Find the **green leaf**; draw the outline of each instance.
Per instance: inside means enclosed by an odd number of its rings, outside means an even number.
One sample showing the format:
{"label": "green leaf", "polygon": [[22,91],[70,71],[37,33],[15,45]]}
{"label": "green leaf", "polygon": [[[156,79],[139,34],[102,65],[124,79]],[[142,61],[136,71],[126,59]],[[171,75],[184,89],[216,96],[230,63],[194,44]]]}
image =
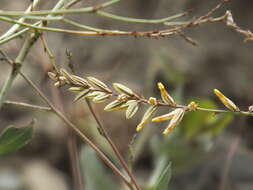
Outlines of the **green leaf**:
{"label": "green leaf", "polygon": [[28,143],[29,143],[32,138],[34,121],[31,122],[31,123],[26,126],[19,128],[12,126],[11,126],[7,128],[1,133],[0,138],[0,156],[12,153],[16,151],[24,146]]}
{"label": "green leaf", "polygon": [[161,175],[160,175],[156,184],[154,187],[155,187],[154,190],[167,190],[168,188],[169,183],[171,178],[171,161],[163,170],[161,173]]}

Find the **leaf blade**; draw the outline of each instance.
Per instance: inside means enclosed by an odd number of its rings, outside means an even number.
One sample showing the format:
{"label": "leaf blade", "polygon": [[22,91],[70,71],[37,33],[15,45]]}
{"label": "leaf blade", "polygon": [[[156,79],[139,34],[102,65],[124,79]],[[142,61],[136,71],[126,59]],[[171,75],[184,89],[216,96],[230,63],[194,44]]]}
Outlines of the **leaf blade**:
{"label": "leaf blade", "polygon": [[169,183],[171,178],[171,161],[165,168],[162,172],[156,184],[155,183],[155,187],[154,190],[167,190],[168,188]]}
{"label": "leaf blade", "polygon": [[0,156],[6,155],[14,152],[21,148],[31,141],[33,134],[33,129],[34,121],[31,122],[31,123],[26,126],[21,128],[17,128],[13,126],[8,127],[1,133],[0,138]]}

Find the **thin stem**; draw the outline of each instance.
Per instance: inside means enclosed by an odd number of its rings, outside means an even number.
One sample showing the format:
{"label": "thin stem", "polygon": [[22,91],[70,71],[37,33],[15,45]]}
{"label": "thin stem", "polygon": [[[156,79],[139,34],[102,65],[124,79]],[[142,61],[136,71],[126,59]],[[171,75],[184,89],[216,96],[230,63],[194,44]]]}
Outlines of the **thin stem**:
{"label": "thin stem", "polygon": [[110,137],[106,130],[103,126],[95,112],[89,100],[87,99],[85,99],[89,109],[92,115],[97,123],[99,127],[100,131],[110,145],[112,149],[122,166],[125,170],[130,178],[132,183],[133,183],[137,190],[140,190],[140,188],[137,183],[134,176],[133,175],[129,169],[125,161],[121,155],[118,149]]}
{"label": "thin stem", "polygon": [[198,107],[197,110],[202,111],[208,112],[221,113],[228,113],[238,115],[253,116],[253,113],[252,113],[248,111],[237,111],[239,112],[227,110],[215,109],[204,108]]}
{"label": "thin stem", "polygon": [[172,16],[159,19],[141,19],[126,17],[116,15],[102,11],[96,11],[96,14],[103,17],[109,18],[115,20],[117,20],[125,22],[137,23],[150,24],[158,24],[173,20],[177,18],[183,17],[184,16],[188,14],[188,12],[180,13]]}
{"label": "thin stem", "polygon": [[[220,113],[226,113],[231,114],[238,115],[253,116],[253,112],[245,111],[236,111],[226,110],[218,109],[214,109],[198,107],[197,106],[196,110],[201,111],[207,112]],[[182,105],[178,104],[174,105],[158,102],[157,106],[162,106],[174,108],[181,108],[186,110],[190,110],[189,109],[187,105]],[[146,104],[150,104],[148,100],[143,98],[140,98],[139,101],[141,101],[141,102]]]}
{"label": "thin stem", "polygon": [[[106,30],[102,29],[89,26],[81,24],[78,23],[69,19],[63,18],[65,19],[62,19],[63,22],[76,27],[87,30],[98,32],[113,32],[113,30]],[[119,31],[122,32],[124,31]]]}
{"label": "thin stem", "polygon": [[49,107],[42,106],[30,104],[21,102],[11,101],[6,100],[4,103],[6,105],[13,105],[22,107],[27,108],[35,109],[36,110],[47,111],[51,111],[53,110]]}
{"label": "thin stem", "polygon": [[25,16],[22,18],[25,18],[27,20],[33,20],[48,21],[58,21],[63,19],[63,17],[61,16],[49,17],[45,16],[47,17],[39,16]]}
{"label": "thin stem", "polygon": [[55,58],[46,41],[46,40],[42,34],[40,37],[40,38],[42,42],[42,44],[44,48],[44,50],[48,56],[50,60],[50,62],[55,70],[58,72],[58,68],[56,64]]}
{"label": "thin stem", "polygon": [[137,36],[155,37],[164,36],[169,36],[177,34],[177,31],[181,28],[176,28],[157,31],[144,31],[139,32],[131,31],[123,32],[125,31],[107,31],[103,32],[85,31],[79,31],[73,30],[63,29],[48,27],[43,27],[30,24],[26,23],[21,23],[13,19],[12,19],[5,17],[0,17],[0,21],[1,20],[12,23],[19,24],[23,26],[28,27],[35,30],[52,32],[63,33],[71,34],[75,35],[92,36]]}
{"label": "thin stem", "polygon": [[0,11],[0,16],[16,17],[17,16],[31,16],[46,15],[50,14],[54,15],[71,14],[89,13],[94,12],[100,9],[108,7],[120,1],[121,0],[111,0],[111,1],[104,3],[100,5],[92,6],[84,8],[75,9],[61,10],[46,10],[34,11],[27,13],[25,13],[21,11]]}
{"label": "thin stem", "polygon": [[113,171],[118,177],[122,179],[127,186],[131,189],[131,185],[124,175],[121,172],[112,162],[94,143],[84,134],[83,134],[81,130],[63,115],[50,101],[40,90],[29,78],[20,71],[19,72],[19,73],[25,80],[38,94],[48,105],[55,113],[58,117],[64,121],[69,127],[73,129],[78,136],[94,150],[97,154]]}

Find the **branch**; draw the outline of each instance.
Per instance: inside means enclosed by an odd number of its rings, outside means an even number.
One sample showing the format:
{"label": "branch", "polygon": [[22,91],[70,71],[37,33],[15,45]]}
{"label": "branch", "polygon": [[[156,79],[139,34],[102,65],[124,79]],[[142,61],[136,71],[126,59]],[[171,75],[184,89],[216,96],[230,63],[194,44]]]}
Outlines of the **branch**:
{"label": "branch", "polygon": [[54,15],[71,14],[89,13],[92,13],[104,8],[108,7],[120,1],[121,0],[113,0],[106,2],[100,5],[92,6],[84,8],[75,9],[61,10],[47,10],[33,11],[25,13],[21,11],[0,11],[0,16],[14,17],[21,16],[32,16],[47,15],[49,14]]}
{"label": "branch", "polygon": [[9,105],[21,106],[21,107],[34,109],[36,110],[47,111],[51,111],[53,110],[49,107],[35,105],[21,102],[11,101],[6,100],[4,103],[4,104]]}

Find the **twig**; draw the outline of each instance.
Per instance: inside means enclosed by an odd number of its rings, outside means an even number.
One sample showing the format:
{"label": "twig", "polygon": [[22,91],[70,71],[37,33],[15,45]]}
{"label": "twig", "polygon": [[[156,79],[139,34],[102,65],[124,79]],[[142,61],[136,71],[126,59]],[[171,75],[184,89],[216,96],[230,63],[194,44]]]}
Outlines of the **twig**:
{"label": "twig", "polygon": [[226,12],[227,16],[226,21],[226,25],[234,30],[239,33],[245,36],[245,41],[244,39],[245,43],[247,41],[252,41],[253,39],[253,33],[249,30],[245,30],[239,27],[234,21],[232,15],[230,11],[228,11]]}
{"label": "twig", "polygon": [[21,107],[34,109],[36,110],[47,111],[51,111],[53,110],[49,107],[35,105],[21,102],[11,101],[6,100],[4,103],[4,104],[9,105],[21,106]]}
{"label": "twig", "polygon": [[26,27],[37,30],[42,31],[54,32],[59,33],[63,33],[76,35],[89,36],[128,36],[139,37],[137,36],[144,37],[162,37],[176,35],[180,28],[178,27],[170,29],[161,30],[155,31],[129,31],[107,30],[97,31],[99,32],[93,31],[82,31],[74,30],[64,29],[49,27],[43,27],[26,23],[22,22],[23,23],[16,21],[16,20],[5,17],[0,17],[0,20],[16,24],[19,24]]}
{"label": "twig", "polygon": [[44,36],[45,35],[41,35],[40,37],[42,44],[44,48],[44,50],[48,56],[50,61],[50,62],[55,70],[58,71],[57,65],[56,64],[55,57],[54,57],[52,52],[49,47]]}
{"label": "twig", "polygon": [[71,14],[89,13],[92,13],[104,8],[108,7],[120,1],[121,0],[112,0],[110,1],[109,1],[99,5],[87,7],[85,8],[74,9],[62,10],[46,10],[34,11],[27,13],[25,13],[21,11],[0,11],[0,16],[16,17],[17,16],[30,16],[47,15],[49,14],[54,15]]}
{"label": "twig", "polygon": [[173,20],[184,16],[188,14],[189,13],[188,11],[171,16],[159,19],[141,19],[126,17],[116,15],[102,11],[96,11],[96,14],[100,16],[101,16],[115,20],[126,22],[136,23],[149,24],[159,24]]}

